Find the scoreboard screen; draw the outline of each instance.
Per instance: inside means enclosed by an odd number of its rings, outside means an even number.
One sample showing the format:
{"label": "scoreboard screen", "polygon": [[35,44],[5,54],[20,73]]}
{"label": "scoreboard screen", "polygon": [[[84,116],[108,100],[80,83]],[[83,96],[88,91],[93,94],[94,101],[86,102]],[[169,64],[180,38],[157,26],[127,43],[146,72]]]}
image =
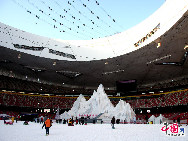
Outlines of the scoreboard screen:
{"label": "scoreboard screen", "polygon": [[125,93],[123,94],[130,92],[136,92],[137,90],[137,84],[136,80],[124,80],[122,81],[116,81],[116,89],[118,93]]}

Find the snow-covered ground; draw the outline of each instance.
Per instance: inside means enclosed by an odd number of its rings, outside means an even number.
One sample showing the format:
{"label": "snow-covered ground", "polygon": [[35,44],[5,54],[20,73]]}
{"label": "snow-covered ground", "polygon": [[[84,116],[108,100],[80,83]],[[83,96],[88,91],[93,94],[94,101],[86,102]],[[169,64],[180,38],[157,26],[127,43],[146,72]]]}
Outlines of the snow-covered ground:
{"label": "snow-covered ground", "polygon": [[94,124],[82,125],[68,126],[63,124],[59,124],[53,123],[53,125],[50,129],[50,135],[48,136],[45,135],[45,129],[42,129],[42,124],[29,122],[29,125],[23,125],[23,121],[18,121],[18,123],[14,123],[14,125],[5,125],[3,121],[1,119],[0,122],[0,141],[188,141],[188,126],[182,125],[185,129],[185,136],[179,136],[181,137],[175,136],[169,136],[164,133],[166,132],[162,132],[161,129],[163,126],[163,124],[159,125],[145,124],[123,124],[115,125],[116,129],[112,129],[110,124]]}

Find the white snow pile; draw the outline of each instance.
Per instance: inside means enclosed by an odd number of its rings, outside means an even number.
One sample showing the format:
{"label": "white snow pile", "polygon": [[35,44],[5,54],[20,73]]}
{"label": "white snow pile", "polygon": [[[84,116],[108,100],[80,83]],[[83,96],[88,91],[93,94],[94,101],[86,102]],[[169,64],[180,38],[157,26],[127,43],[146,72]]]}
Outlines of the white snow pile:
{"label": "white snow pile", "polygon": [[129,103],[124,102],[126,101],[120,100],[119,102],[114,109],[113,113],[111,115],[112,118],[113,114],[114,114],[117,119],[126,120],[126,122],[130,122],[135,116],[135,114]]}
{"label": "white snow pile", "polygon": [[153,114],[148,120],[148,121],[152,121],[154,125],[155,124],[160,124],[169,120],[163,116],[162,115],[161,113],[158,117],[155,117]]}
{"label": "white snow pile", "polygon": [[95,90],[94,92],[90,99],[87,102],[86,100],[82,94],[80,94],[80,95],[74,103],[72,109],[67,112],[65,112],[62,114],[60,116],[61,119],[68,119],[72,117],[77,117],[89,115],[92,117],[90,118],[95,118],[91,115],[96,115],[94,116],[101,114],[100,119],[106,118],[104,119],[111,119],[114,115],[116,119],[125,120],[128,122],[131,122],[129,121],[134,119],[132,118],[136,115],[135,114],[129,103],[124,102],[126,101],[120,100],[119,103],[115,106],[117,107],[114,107],[104,90],[104,88],[102,84],[100,84],[96,92]]}

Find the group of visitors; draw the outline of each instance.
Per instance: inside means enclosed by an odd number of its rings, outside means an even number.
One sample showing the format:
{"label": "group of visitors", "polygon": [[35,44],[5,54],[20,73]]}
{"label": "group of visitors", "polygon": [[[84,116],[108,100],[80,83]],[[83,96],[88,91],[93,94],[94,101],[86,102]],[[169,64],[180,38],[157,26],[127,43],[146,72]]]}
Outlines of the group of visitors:
{"label": "group of visitors", "polygon": [[[75,120],[72,116],[72,118],[66,120],[66,119],[63,120],[63,124],[68,124],[68,126],[70,126],[74,125],[74,122],[77,126],[78,124],[83,125],[87,125],[87,118],[82,117],[78,119],[77,116]],[[62,122],[58,122],[56,123],[60,123]]]}

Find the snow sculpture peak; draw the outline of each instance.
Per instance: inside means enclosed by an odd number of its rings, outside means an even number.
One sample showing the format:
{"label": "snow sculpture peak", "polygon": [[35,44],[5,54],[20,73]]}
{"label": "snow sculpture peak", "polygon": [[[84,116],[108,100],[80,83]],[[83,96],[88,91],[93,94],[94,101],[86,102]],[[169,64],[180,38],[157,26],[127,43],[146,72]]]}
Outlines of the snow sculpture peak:
{"label": "snow sculpture peak", "polygon": [[72,108],[70,109],[79,109],[86,101],[85,97],[81,94],[80,94],[76,101],[74,103]]}
{"label": "snow sculpture peak", "polygon": [[73,117],[77,117],[85,115],[94,115],[105,114],[105,117],[107,117],[110,119],[114,116],[117,118],[124,120],[130,121],[135,115],[135,114],[129,103],[124,102],[126,101],[120,100],[119,103],[115,106],[117,107],[114,107],[104,90],[104,88],[102,84],[100,84],[96,92],[95,89],[93,93],[93,94],[89,100],[87,102],[85,98],[81,93],[77,99],[74,103],[72,109],[67,112],[63,113],[61,116],[62,119],[67,119],[73,116]]}
{"label": "snow sculpture peak", "polygon": [[100,94],[104,94],[105,92],[104,93],[104,88],[102,84],[100,84],[97,90],[97,93]]}
{"label": "snow sculpture peak", "polygon": [[114,109],[114,113],[113,111],[114,116],[118,119],[126,120],[126,122],[130,122],[133,118],[135,115],[135,114],[129,103],[124,102],[126,101],[120,100],[119,102]]}
{"label": "snow sculpture peak", "polygon": [[110,111],[113,107],[114,108],[110,100],[104,90],[104,88],[102,84],[100,84],[96,92],[95,90],[93,94],[91,97],[88,101],[88,105],[90,105],[90,107],[88,107],[87,111],[89,112],[90,110],[90,113],[98,115],[98,114]]}

